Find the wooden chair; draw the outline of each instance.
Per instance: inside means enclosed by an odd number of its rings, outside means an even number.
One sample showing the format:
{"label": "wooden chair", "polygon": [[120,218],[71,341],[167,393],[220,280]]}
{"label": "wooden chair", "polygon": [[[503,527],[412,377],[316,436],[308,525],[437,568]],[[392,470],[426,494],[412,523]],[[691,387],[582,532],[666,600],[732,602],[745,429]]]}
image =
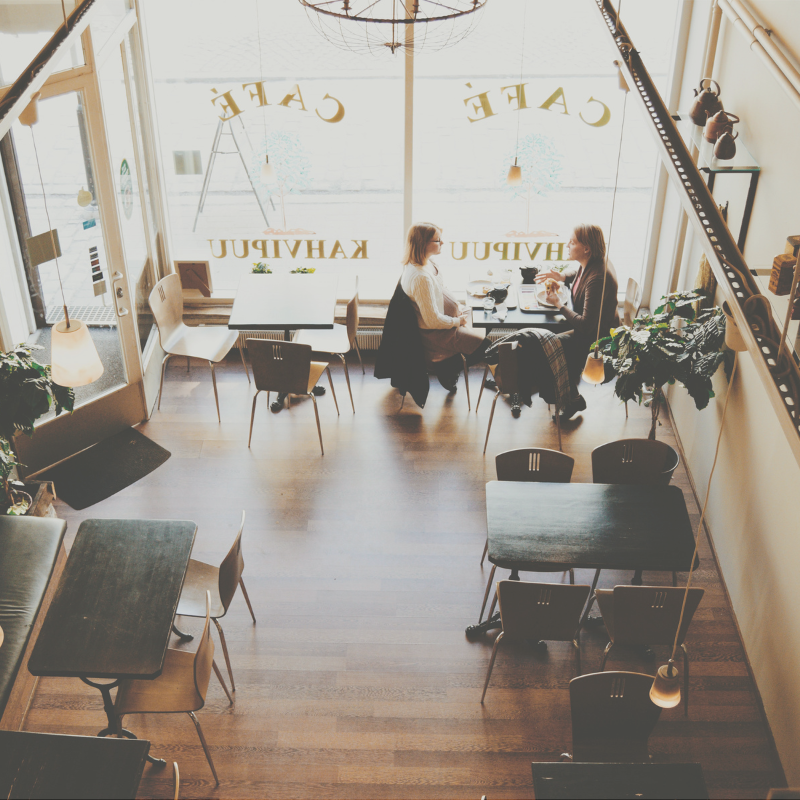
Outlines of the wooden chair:
{"label": "wooden chair", "polygon": [[[519,393],[517,357],[515,351],[517,342],[509,342],[499,345],[498,350],[498,365],[486,365],[476,406],[476,413],[481,400],[485,382],[490,371],[493,375],[496,385],[496,393],[492,405],[483,452],[485,456],[496,404],[500,395],[511,395]],[[556,421],[559,451],[562,447],[560,419],[557,409]]]}
{"label": "wooden chair", "polygon": [[[160,408],[166,365],[169,358],[176,355],[186,356],[188,368],[190,358],[200,358],[208,361],[211,368],[212,380],[218,417],[221,423],[218,396],[214,365],[223,359],[229,352],[238,338],[238,333],[221,326],[198,327],[188,326],[183,323],[183,299],[180,277],[173,273],[160,280],[155,286],[149,296],[149,303],[158,328],[160,344],[166,354],[162,362],[161,377],[158,399],[158,408]],[[243,351],[240,347],[240,354],[249,382],[250,378]]]}
{"label": "wooden chair", "polygon": [[206,593],[205,623],[196,653],[171,648],[167,650],[162,674],[154,680],[138,680],[124,679],[120,681],[114,705],[118,728],[121,729],[123,717],[129,714],[156,713],[187,713],[194,723],[203,749],[217,785],[219,780],[199,722],[194,712],[204,707],[212,668],[232,705],[233,700],[225,685],[221,674],[213,658],[214,646],[210,636],[210,612],[211,604],[210,593]]}
{"label": "wooden chair", "polygon": [[623,321],[625,326],[631,327],[634,319],[638,314],[641,306],[642,294],[642,289],[635,279],[629,277],[626,289],[626,293],[623,305]]}
{"label": "wooden chair", "polygon": [[[663,442],[646,439],[623,439],[601,445],[591,452],[593,483],[612,484],[668,484],[679,462],[679,455],[673,448]],[[636,570],[633,583],[641,583],[641,570]],[[677,586],[677,573],[673,572],[673,586]]]}
{"label": "wooden chair", "polygon": [[328,362],[312,361],[312,350],[311,345],[267,340],[247,339],[247,346],[251,359],[256,390],[253,400],[248,448],[251,444],[256,404],[259,392],[267,391],[267,402],[272,391],[310,397],[313,401],[321,451],[324,456],[324,451],[316,398],[311,392],[324,370],[327,374],[338,416],[339,410]]}
{"label": "wooden chair", "polygon": [[520,640],[572,641],[576,651],[577,673],[581,673],[579,630],[581,614],[590,592],[589,585],[566,585],[505,580],[498,582],[497,587],[502,625],[502,630],[496,638],[492,652],[481,699],[482,704],[485,697],[499,644],[504,638]]}
{"label": "wooden chair", "polygon": [[320,353],[340,358],[343,363],[353,414],[355,411],[346,358],[346,354],[355,349],[362,368],[362,374],[366,374],[357,341],[359,317],[358,277],[356,277],[354,295],[346,305],[346,325],[334,324],[333,330],[307,330],[299,331],[294,340],[296,343],[310,345],[314,354]]}
{"label": "wooden chair", "polygon": [[[205,613],[205,600],[208,593],[211,598],[211,609],[210,616],[217,628],[231,684],[231,689],[235,693],[235,684],[228,650],[223,630],[218,620],[225,616],[239,585],[254,623],[256,619],[242,577],[244,563],[241,548],[241,542],[245,518],[245,511],[243,511],[239,530],[231,549],[218,567],[190,558],[176,616],[204,617]],[[182,632],[174,627],[173,630],[183,639],[189,640],[193,637]]]}
{"label": "wooden chair", "polygon": [[653,684],[653,676],[632,672],[602,672],[576,677],[570,683],[570,697],[572,724],[573,761],[585,762],[628,763],[649,761],[648,739],[660,716],[661,709],[650,700],[649,692]]}
{"label": "wooden chair", "polygon": [[179,800],[180,790],[180,777],[178,763],[173,761],[173,771],[174,785],[173,800]]}
{"label": "wooden chair", "polygon": [[[601,668],[604,672],[609,653],[614,645],[673,645],[685,592],[684,588],[632,586],[617,586],[612,590],[596,590],[595,594],[610,640],[604,652]],[[689,668],[688,653],[684,641],[690,622],[704,594],[703,588],[691,588],[689,592],[678,641],[683,653],[684,679],[684,711],[688,716],[689,688]]]}
{"label": "wooden chair", "polygon": [[[570,482],[574,464],[573,458],[561,452],[542,448],[521,448],[498,454],[495,460],[497,479],[501,481],[542,482]],[[482,620],[489,593],[496,570],[496,566],[492,564],[479,620]],[[479,563],[482,567],[488,551],[488,537]],[[574,570],[569,569],[570,583],[574,584]]]}

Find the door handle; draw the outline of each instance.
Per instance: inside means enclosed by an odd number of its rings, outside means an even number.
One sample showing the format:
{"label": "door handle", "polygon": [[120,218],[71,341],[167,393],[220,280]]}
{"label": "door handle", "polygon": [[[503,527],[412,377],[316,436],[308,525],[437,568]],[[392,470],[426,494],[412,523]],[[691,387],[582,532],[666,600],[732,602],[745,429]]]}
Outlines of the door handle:
{"label": "door handle", "polygon": [[[115,302],[117,317],[124,317],[130,313],[128,309],[120,305]],[[124,279],[121,271],[116,271],[112,276],[112,283],[115,284]],[[124,289],[120,286],[115,289],[115,295],[117,299],[122,299],[124,296]]]}

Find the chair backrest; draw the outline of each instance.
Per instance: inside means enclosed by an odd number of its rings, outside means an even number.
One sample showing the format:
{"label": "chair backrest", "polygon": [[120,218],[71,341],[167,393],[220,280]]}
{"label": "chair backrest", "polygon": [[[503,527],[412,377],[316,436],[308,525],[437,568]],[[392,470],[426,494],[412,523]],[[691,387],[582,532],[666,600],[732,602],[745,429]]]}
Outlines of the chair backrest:
{"label": "chair backrest", "polygon": [[358,285],[358,276],[355,277],[355,289],[353,297],[347,304],[346,311],[346,325],[348,338],[351,348],[354,346],[359,324],[359,308]]}
{"label": "chair backrest", "polygon": [[497,583],[498,599],[504,636],[513,638],[558,641],[570,641],[574,639],[590,589],[589,585],[575,585],[504,580]]}
{"label": "chair backrest", "polygon": [[239,531],[229,552],[221,564],[219,570],[218,585],[220,598],[226,612],[235,593],[244,568],[244,563],[241,551],[241,541],[245,519],[245,512],[243,509]]}
{"label": "chair backrest", "polygon": [[206,616],[203,630],[194,659],[194,682],[199,704],[194,710],[199,710],[204,705],[212,668],[214,652],[214,645],[210,635],[210,592],[206,591]]}
{"label": "chair backrest", "polygon": [[599,446],[592,451],[592,462],[593,482],[607,484],[650,484],[669,483],[672,473],[678,462],[678,454],[673,448],[663,442],[645,439],[623,439]]}
{"label": "chair backrest", "polygon": [[633,320],[638,314],[641,305],[642,293],[642,289],[635,279],[629,277],[627,285],[625,298],[623,306],[623,321],[626,326],[631,327]]}
{"label": "chair backrest", "polygon": [[183,324],[183,298],[180,278],[177,274],[173,273],[160,280],[154,287],[149,296],[149,303],[158,328],[161,347],[166,350],[168,341],[172,336]]}
{"label": "chair backrest", "polygon": [[251,360],[255,386],[258,390],[282,392],[293,394],[307,394],[312,350],[310,345],[271,340],[247,339],[246,344]]}
{"label": "chair backrest", "polygon": [[518,392],[518,370],[517,355],[515,351],[517,346],[517,342],[507,342],[498,346],[498,366],[495,372],[495,379],[498,387],[503,394],[512,394]]}
{"label": "chair backrest", "polygon": [[573,756],[575,761],[594,761],[613,762],[646,761],[648,739],[659,718],[661,709],[650,700],[649,692],[653,684],[653,676],[639,673],[606,671],[577,677],[570,682],[570,695],[572,726]]}
{"label": "chair backrest", "polygon": [[496,457],[496,465],[497,479],[501,481],[548,482],[563,483],[570,482],[574,464],[573,458],[561,452],[543,448],[521,448],[500,453]]}
{"label": "chair backrest", "polygon": [[[615,586],[613,590],[614,642],[620,644],[673,645],[686,589],[679,587],[628,586]],[[686,602],[686,606],[677,644],[682,644],[694,614],[704,594],[704,588],[690,588]]]}

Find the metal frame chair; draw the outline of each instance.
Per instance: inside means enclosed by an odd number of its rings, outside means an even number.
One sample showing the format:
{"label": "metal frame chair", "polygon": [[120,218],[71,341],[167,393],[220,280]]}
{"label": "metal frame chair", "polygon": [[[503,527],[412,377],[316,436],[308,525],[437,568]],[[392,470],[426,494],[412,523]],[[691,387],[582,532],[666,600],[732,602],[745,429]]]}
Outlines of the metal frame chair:
{"label": "metal frame chair", "polygon": [[256,390],[253,400],[248,444],[249,448],[251,444],[257,398],[262,391],[267,391],[267,402],[272,391],[285,394],[312,397],[321,451],[324,457],[324,450],[316,398],[312,391],[323,371],[327,373],[329,383],[338,415],[339,410],[328,362],[312,361],[312,349],[310,345],[296,343],[254,339],[247,339]]}
{"label": "metal frame chair", "polygon": [[[613,645],[673,645],[685,593],[684,588],[633,586],[615,586],[612,590],[596,590],[595,594],[610,640],[604,651],[600,672],[605,671],[605,666]],[[683,655],[684,677],[684,713],[688,716],[689,696],[689,667],[688,652],[684,642],[690,623],[704,594],[704,588],[690,588],[678,639]]]}
{"label": "metal frame chair", "polygon": [[[218,417],[221,423],[217,386],[214,365],[225,358],[237,340],[238,333],[219,326],[199,327],[185,325],[183,321],[183,299],[180,277],[173,273],[160,280],[149,294],[149,304],[154,316],[158,330],[160,344],[166,355],[162,362],[160,387],[158,397],[158,408],[160,408],[166,365],[169,358],[176,355],[181,355],[187,357],[187,370],[192,357],[207,360],[211,368],[212,380]],[[250,377],[242,348],[239,347],[240,355],[249,383]]]}
{"label": "metal frame chair", "polygon": [[487,690],[499,644],[504,639],[556,641],[571,641],[576,649],[577,671],[580,676],[581,670],[580,645],[579,640],[581,614],[591,590],[588,585],[566,585],[505,580],[498,582],[497,587],[502,625],[502,629],[494,643],[481,698],[482,704]]}
{"label": "metal frame chair", "polygon": [[[205,597],[209,592],[211,597],[211,618],[217,628],[231,684],[232,693],[236,691],[228,649],[223,630],[218,620],[225,616],[238,587],[240,587],[254,624],[256,620],[242,577],[244,564],[241,547],[241,542],[245,519],[245,513],[243,509],[239,531],[226,557],[218,567],[193,559],[189,562],[180,599],[175,616],[201,617],[205,615]],[[192,640],[192,636],[181,631],[173,625],[173,631],[183,640]]]}
{"label": "metal frame chair", "polygon": [[186,713],[192,719],[217,786],[220,782],[200,724],[194,713],[204,707],[212,668],[232,705],[233,701],[214,659],[214,644],[210,637],[210,612],[211,604],[210,593],[206,592],[205,623],[196,653],[192,653],[184,650],[168,649],[161,675],[153,680],[140,680],[124,679],[120,681],[114,705],[118,731],[121,731],[123,717],[129,714],[156,713]]}
{"label": "metal frame chair", "polygon": [[342,361],[351,402],[353,414],[355,410],[346,358],[346,354],[355,348],[362,370],[362,374],[366,374],[357,341],[359,317],[358,276],[355,277],[355,293],[346,305],[346,325],[334,324],[333,330],[309,330],[299,331],[294,339],[296,343],[310,345],[314,354],[319,353],[338,357]]}

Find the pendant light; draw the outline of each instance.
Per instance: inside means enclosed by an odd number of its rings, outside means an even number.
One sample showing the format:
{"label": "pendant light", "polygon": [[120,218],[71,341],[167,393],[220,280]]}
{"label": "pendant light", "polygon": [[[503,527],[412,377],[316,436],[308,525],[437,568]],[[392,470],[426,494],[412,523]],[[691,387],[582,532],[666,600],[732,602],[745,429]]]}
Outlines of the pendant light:
{"label": "pendant light", "polygon": [[700,539],[710,494],[711,483],[717,463],[728,405],[738,364],[738,352],[734,350],[734,360],[723,410],[714,458],[709,476],[705,498],[695,538],[695,546],[690,565],[687,582],[671,655],[667,665],[663,665],[659,668],[650,691],[650,698],[654,704],[663,708],[670,708],[676,706],[680,702],[681,696],[679,674],[674,661],[683,621],[686,604],[693,577],[695,560],[698,552]]}
{"label": "pendant light", "polygon": [[[255,0],[257,25],[256,26],[258,44],[259,62],[259,69],[261,92],[259,96],[264,98],[263,77],[263,66],[260,25],[259,0]],[[269,154],[265,153],[265,160],[260,169],[260,179],[265,184],[275,183],[276,179],[276,174],[273,166],[269,161]],[[266,149],[267,138],[266,112],[262,109],[262,117],[264,128],[264,145]]]}
{"label": "pendant light", "polygon": [[64,320],[51,328],[51,374],[53,382],[61,386],[72,387],[87,385],[97,380],[103,373],[104,369],[86,325],[77,319],[70,319],[66,302],[52,227],[49,216],[44,185],[32,126],[38,121],[38,99],[40,95],[35,93],[29,104],[19,117],[20,123],[30,128],[37,168],[41,184],[43,201],[63,304]]}
{"label": "pendant light", "polygon": [[517,186],[522,184],[522,171],[520,166],[518,166],[518,151],[522,96],[522,80],[524,69],[524,59],[525,49],[524,45],[525,37],[525,26],[528,3],[525,1],[522,24],[522,36],[520,66],[520,76],[518,96],[517,123],[514,164],[510,168],[507,177],[507,185],[512,186]]}
{"label": "pendant light", "polygon": [[611,215],[609,225],[609,236],[608,245],[606,249],[600,309],[597,332],[594,351],[589,353],[582,375],[583,380],[592,384],[601,384],[605,379],[605,372],[604,359],[599,350],[599,343],[604,305],[604,300],[608,270],[608,260],[612,239],[615,204],[618,186],[625,117],[629,88],[622,73],[620,61],[613,61],[619,73],[619,88],[625,92],[622,113],[614,188],[612,198]]}

